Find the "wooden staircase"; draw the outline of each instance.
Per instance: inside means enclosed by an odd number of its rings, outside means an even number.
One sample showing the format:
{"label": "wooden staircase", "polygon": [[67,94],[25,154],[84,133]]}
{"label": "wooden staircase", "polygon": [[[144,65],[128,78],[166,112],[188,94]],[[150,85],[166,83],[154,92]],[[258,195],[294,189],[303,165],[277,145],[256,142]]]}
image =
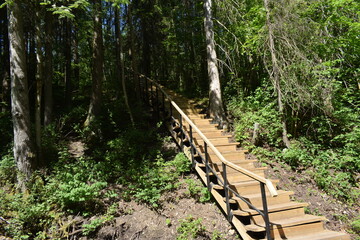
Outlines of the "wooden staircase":
{"label": "wooden staircase", "polygon": [[[307,203],[292,201],[290,197],[294,192],[277,189],[265,188],[261,193],[261,180],[265,178],[264,168],[255,167],[255,159],[248,159],[246,155],[247,151],[240,148],[238,143],[230,142],[231,135],[218,129],[211,119],[206,119],[204,114],[200,114],[200,109],[195,106],[194,102],[183,97],[170,90],[166,90],[166,97],[162,97],[164,102],[162,108],[165,114],[171,112],[169,127],[172,136],[179,146],[193,163],[195,169],[200,177],[220,206],[228,219],[234,226],[243,240],[262,239],[317,240],[349,240],[350,236],[345,233],[326,230],[324,226],[325,217],[304,214]],[[267,212],[270,225],[267,231],[265,218],[260,213]],[[266,180],[268,184],[276,187],[278,180]],[[149,100],[158,104],[161,98],[157,92],[156,99]],[[158,87],[157,91],[164,91],[162,87],[153,82],[154,86]],[[206,141],[210,142],[217,150],[213,150]],[[199,132],[194,130],[195,126],[191,126],[190,121],[194,124]],[[264,210],[264,198],[266,202],[267,209]]]}

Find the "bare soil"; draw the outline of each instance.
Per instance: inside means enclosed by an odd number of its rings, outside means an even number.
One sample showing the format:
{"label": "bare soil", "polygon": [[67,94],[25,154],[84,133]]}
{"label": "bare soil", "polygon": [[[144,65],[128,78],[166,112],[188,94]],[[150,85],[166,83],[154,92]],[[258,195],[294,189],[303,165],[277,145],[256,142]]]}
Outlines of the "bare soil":
{"label": "bare soil", "polygon": [[161,210],[156,211],[151,209],[145,205],[139,204],[133,201],[129,202],[119,202],[125,213],[115,219],[115,223],[111,225],[103,227],[98,233],[95,239],[117,239],[132,240],[136,239],[157,240],[157,239],[174,240],[178,236],[177,229],[180,225],[180,221],[192,215],[193,219],[202,218],[202,224],[206,229],[205,233],[195,239],[211,239],[214,232],[220,233],[223,238],[221,239],[230,239],[228,240],[239,239],[236,233],[232,228],[223,215],[213,203],[208,203],[204,204],[196,202],[194,199],[188,199],[184,198],[175,201],[171,201],[164,204]]}

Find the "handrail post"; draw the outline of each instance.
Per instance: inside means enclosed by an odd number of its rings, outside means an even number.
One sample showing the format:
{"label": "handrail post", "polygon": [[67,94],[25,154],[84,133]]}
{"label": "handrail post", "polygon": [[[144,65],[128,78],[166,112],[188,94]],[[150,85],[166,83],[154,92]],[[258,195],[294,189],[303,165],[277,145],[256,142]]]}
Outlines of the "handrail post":
{"label": "handrail post", "polygon": [[210,177],[209,175],[210,171],[209,166],[208,151],[208,147],[206,142],[204,140],[204,146],[205,158],[206,174],[207,181],[207,185],[209,192],[211,191],[210,184]]}
{"label": "handrail post", "polygon": [[183,135],[183,125],[182,116],[181,113],[179,117],[180,125],[180,146],[182,153],[184,150]]}
{"label": "handrail post", "polygon": [[229,194],[227,177],[227,173],[226,164],[224,163],[222,163],[223,174],[224,188],[225,193],[226,205],[227,218],[230,223],[232,218],[230,205],[229,198]]}
{"label": "handrail post", "polygon": [[265,184],[261,182],[260,181],[261,193],[262,197],[263,211],[265,224],[266,230],[267,240],[272,240],[270,228],[270,224],[268,212],[267,202],[265,188]]}
{"label": "handrail post", "polygon": [[193,126],[189,125],[190,135],[190,150],[191,156],[192,168],[196,167],[195,166],[194,156],[193,141],[193,136],[192,127]]}

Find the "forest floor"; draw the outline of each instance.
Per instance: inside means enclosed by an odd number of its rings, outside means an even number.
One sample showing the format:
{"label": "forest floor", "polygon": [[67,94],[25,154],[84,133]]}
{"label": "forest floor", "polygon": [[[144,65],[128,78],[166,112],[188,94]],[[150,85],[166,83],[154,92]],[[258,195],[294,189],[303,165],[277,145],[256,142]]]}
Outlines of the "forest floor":
{"label": "forest floor", "polygon": [[[195,173],[191,173],[186,176],[182,176],[179,180],[179,186],[176,191],[168,192],[161,197],[161,206],[155,209],[148,205],[132,201],[119,200],[117,204],[119,211],[113,221],[100,228],[94,236],[90,237],[81,237],[75,239],[86,240],[98,239],[101,240],[114,240],[116,239],[129,240],[141,239],[146,240],[173,240],[179,237],[178,229],[181,228],[190,235],[193,229],[201,229],[195,239],[228,240],[240,239],[236,232],[224,216],[214,201],[209,201],[205,203],[201,203],[195,198],[189,197],[187,180],[191,179],[197,184],[201,186],[201,182]],[[80,157],[84,152],[85,147],[83,143],[79,141],[71,141],[68,146],[69,152],[75,157]],[[72,224],[75,226],[73,230],[74,235],[78,233],[82,225],[91,222],[92,218],[85,219],[77,216],[69,216],[69,220],[79,224]],[[162,147],[168,151],[173,152],[173,158],[176,154],[177,150],[175,143],[168,143]],[[118,191],[127,186],[114,185],[113,189]],[[178,238],[182,240],[185,238]]]}
{"label": "forest floor", "polygon": [[[201,233],[195,239],[226,239],[231,240],[240,238],[219,209],[215,202],[211,201],[206,203],[201,203],[195,199],[188,196],[187,191],[187,185],[184,178],[179,179],[180,187],[175,191],[169,192],[162,196],[161,203],[161,207],[154,209],[147,205],[132,201],[128,202],[120,200],[118,203],[120,211],[112,223],[102,227],[94,237],[82,237],[81,240],[100,239],[122,239],[127,240],[142,239],[146,240],[165,239],[177,239],[182,222],[187,222],[188,224],[182,227],[185,231],[190,231],[195,228],[202,228]],[[349,219],[352,219],[358,215],[360,208],[345,204],[328,195],[316,186],[315,182],[309,177],[304,174],[294,171],[286,165],[272,162],[268,164],[267,177],[275,179],[280,179],[279,188],[286,190],[294,191],[293,200],[310,203],[306,209],[306,213],[325,216],[328,220],[325,224],[327,229],[337,231],[344,231],[349,228]],[[73,155],[84,150],[80,143],[71,143],[70,149]],[[185,177],[190,178],[201,184],[196,174],[192,173]],[[358,240],[360,236],[352,234],[352,240]],[[175,150],[175,144],[169,147]],[[92,219],[88,219],[84,221],[89,221]]]}

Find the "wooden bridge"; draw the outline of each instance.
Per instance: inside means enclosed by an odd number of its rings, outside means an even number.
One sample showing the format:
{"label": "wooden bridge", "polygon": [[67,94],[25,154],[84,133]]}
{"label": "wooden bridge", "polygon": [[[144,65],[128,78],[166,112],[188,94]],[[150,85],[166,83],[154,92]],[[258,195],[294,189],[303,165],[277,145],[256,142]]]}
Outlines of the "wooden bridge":
{"label": "wooden bridge", "polygon": [[325,217],[306,214],[304,208],[309,205],[307,203],[291,201],[290,197],[294,192],[277,189],[277,180],[266,179],[264,173],[265,168],[255,167],[256,160],[246,158],[246,150],[238,149],[238,143],[230,142],[231,135],[218,129],[216,125],[196,108],[195,103],[170,90],[166,89],[154,81],[140,74],[142,94],[143,99],[152,109],[158,119],[166,120],[171,134],[181,150],[186,154],[191,161],[194,168],[228,219],[233,225],[244,240],[260,239],[275,240],[279,239],[300,240],[349,240],[350,236],[344,233],[325,230],[324,225]]}

